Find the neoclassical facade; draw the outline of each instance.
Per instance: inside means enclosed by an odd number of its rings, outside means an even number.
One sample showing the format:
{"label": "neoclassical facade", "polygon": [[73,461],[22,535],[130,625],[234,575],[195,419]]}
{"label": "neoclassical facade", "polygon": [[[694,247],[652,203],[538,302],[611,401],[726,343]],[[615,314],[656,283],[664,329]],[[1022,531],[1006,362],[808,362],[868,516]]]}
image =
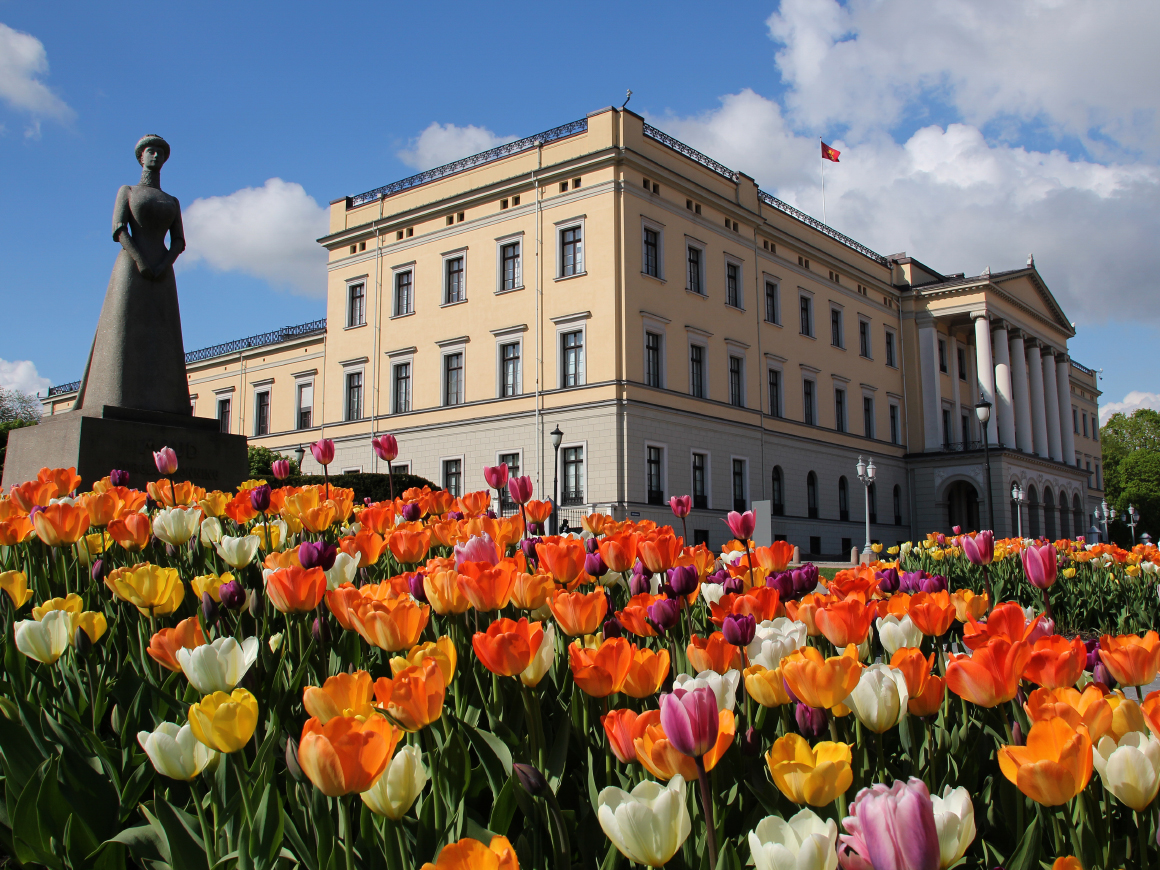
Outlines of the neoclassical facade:
{"label": "neoclassical facade", "polygon": [[[321,435],[336,440],[336,471],[386,471],[369,446],[373,435],[392,431],[401,446],[396,464],[458,492],[485,487],[481,468],[503,461],[532,476],[539,494],[557,490],[567,516],[597,509],[670,523],[669,495],[692,494],[689,536],[716,545],[727,538],[724,513],[768,501],[773,532],[814,556],[845,556],[862,543],[868,509],[872,538],[890,544],[954,525],[986,526],[992,505],[999,534],[1012,532],[1011,485],[1018,481],[1033,499],[1022,511],[1026,531],[1058,535],[1086,527],[1100,494],[1097,376],[1066,355],[1073,329],[1033,266],[966,278],[938,273],[904,254],[882,256],[761,190],[754,180],[671,138],[628,110],[607,108],[566,125],[330,204],[326,319],[189,354],[192,410],[277,451],[294,453]],[[976,406],[980,394],[992,403],[989,502]],[[878,475],[868,491],[855,474],[859,455],[873,460]],[[65,384],[45,399],[48,411],[67,409],[74,395]]]}

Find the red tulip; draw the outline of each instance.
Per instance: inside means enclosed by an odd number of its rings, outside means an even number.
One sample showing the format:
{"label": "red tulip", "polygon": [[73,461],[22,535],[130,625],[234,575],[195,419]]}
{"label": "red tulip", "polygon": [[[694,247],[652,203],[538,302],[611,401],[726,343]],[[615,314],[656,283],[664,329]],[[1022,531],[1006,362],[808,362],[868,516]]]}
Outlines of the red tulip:
{"label": "red tulip", "polygon": [[507,485],[509,478],[509,470],[506,462],[496,466],[485,466],[483,470],[484,477],[490,488],[498,490],[503,488]]}
{"label": "red tulip", "polygon": [[327,466],[333,461],[335,453],[334,441],[330,439],[321,439],[311,444],[310,449],[315,459],[320,465]]}
{"label": "red tulip", "polygon": [[396,438],[390,434],[385,434],[377,438],[372,438],[371,442],[373,450],[380,459],[389,462],[393,461],[398,455],[398,446]]}
{"label": "red tulip", "polygon": [[692,498],[689,494],[682,496],[672,496],[670,499],[670,506],[675,516],[682,519],[688,516],[692,508]]}

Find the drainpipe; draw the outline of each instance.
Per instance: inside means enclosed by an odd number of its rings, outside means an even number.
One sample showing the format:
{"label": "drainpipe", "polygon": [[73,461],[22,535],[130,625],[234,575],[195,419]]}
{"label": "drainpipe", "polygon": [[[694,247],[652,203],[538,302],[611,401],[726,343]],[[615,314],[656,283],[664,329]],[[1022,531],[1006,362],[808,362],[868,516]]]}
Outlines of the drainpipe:
{"label": "drainpipe", "polygon": [[[758,236],[758,229],[755,222],[753,237],[755,290],[754,304],[756,325],[757,324],[758,376],[765,368],[762,346],[762,319],[761,312],[762,300],[761,272],[759,267],[757,242]],[[762,501],[766,499],[764,437],[764,420],[763,389],[768,382],[768,378],[763,379],[758,377],[758,400],[760,451],[760,470]]]}
{"label": "drainpipe", "polygon": [[536,357],[535,380],[536,407],[535,418],[536,446],[536,462],[537,476],[535,490],[543,496],[542,482],[544,473],[543,462],[543,429],[542,398],[543,350],[541,298],[542,289],[541,278],[541,234],[542,214],[541,193],[537,175],[542,168],[542,141],[537,140],[537,169],[531,174],[536,196],[536,228],[534,274],[535,286],[535,327]]}
{"label": "drainpipe", "polygon": [[[375,312],[375,327],[373,347],[372,380],[374,393],[373,398],[371,436],[376,438],[379,402],[379,352],[381,337],[381,226],[376,226],[376,244],[375,287],[376,291]],[[372,449],[372,468],[377,473],[379,461],[377,453]],[[385,196],[380,194],[380,212],[378,224],[382,224]]]}

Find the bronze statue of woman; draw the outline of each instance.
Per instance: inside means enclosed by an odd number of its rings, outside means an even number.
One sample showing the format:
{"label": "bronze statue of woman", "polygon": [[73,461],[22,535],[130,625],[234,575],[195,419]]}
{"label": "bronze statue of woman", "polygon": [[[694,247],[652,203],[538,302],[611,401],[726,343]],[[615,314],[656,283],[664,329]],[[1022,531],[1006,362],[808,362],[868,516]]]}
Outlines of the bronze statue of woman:
{"label": "bronze statue of woman", "polygon": [[83,414],[101,416],[104,405],[191,415],[177,291],[173,263],[185,248],[179,201],[160,188],[160,171],[170,154],[169,144],[157,135],[146,135],[136,145],[135,154],[143,169],[139,185],[120,187],[115,202],[112,237],[122,248],[114,265],[89,359],[75,405]]}

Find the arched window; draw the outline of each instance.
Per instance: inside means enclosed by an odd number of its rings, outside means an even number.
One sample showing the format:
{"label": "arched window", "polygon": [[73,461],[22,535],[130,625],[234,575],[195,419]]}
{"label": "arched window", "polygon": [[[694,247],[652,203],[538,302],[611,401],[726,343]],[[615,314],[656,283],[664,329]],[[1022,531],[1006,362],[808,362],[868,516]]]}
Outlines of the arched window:
{"label": "arched window", "polygon": [[1056,539],[1056,523],[1055,502],[1053,493],[1050,487],[1045,487],[1044,492],[1044,508],[1045,532],[1047,539],[1052,541]]}
{"label": "arched window", "polygon": [[783,473],[780,466],[775,466],[772,471],[772,488],[771,511],[773,515],[780,516],[785,514],[784,499]]}
{"label": "arched window", "polygon": [[838,483],[838,496],[840,521],[849,521],[849,509],[848,486],[847,477],[841,476]]}
{"label": "arched window", "polygon": [[868,508],[869,520],[872,524],[878,522],[877,517],[876,484],[872,482],[868,488],[867,494],[868,500]]}
{"label": "arched window", "polygon": [[1070,537],[1068,500],[1065,492],[1061,492],[1059,496],[1060,528],[1060,539],[1066,539]]}
{"label": "arched window", "polygon": [[818,503],[818,486],[816,474],[811,470],[807,476],[807,500],[808,514],[809,518],[818,518],[819,514]]}
{"label": "arched window", "polygon": [[1025,529],[1025,534],[1032,538],[1037,538],[1041,535],[1040,512],[1040,506],[1038,493],[1034,485],[1029,485],[1026,490],[1027,496],[1027,503],[1028,523]]}
{"label": "arched window", "polygon": [[1079,493],[1073,495],[1072,506],[1073,519],[1075,527],[1075,537],[1080,538],[1085,537],[1087,530],[1084,512]]}
{"label": "arched window", "polygon": [[901,489],[899,485],[893,486],[893,501],[894,523],[897,527],[903,525],[902,510],[902,506]]}

